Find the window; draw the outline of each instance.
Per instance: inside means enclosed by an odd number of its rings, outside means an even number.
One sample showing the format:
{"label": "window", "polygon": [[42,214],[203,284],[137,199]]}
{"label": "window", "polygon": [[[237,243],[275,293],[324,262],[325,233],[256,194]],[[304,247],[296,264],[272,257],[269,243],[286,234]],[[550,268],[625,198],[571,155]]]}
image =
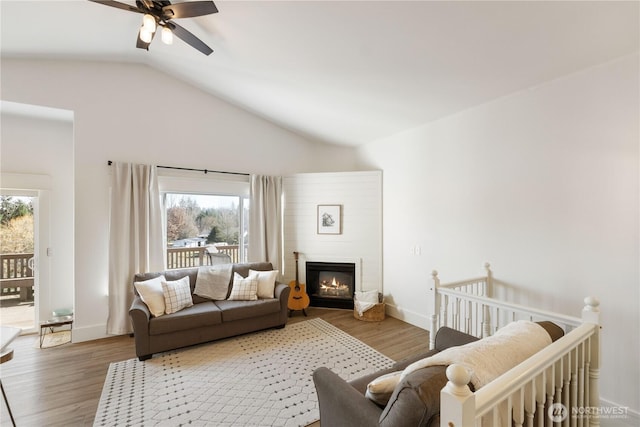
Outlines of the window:
{"label": "window", "polygon": [[190,267],[225,262],[246,262],[247,258],[249,201],[249,180],[247,176],[226,175],[211,173],[206,174],[162,169],[159,173],[159,184],[165,208],[166,219],[167,269]]}
{"label": "window", "polygon": [[246,259],[248,231],[248,198],[240,196],[204,194],[165,193],[167,253],[167,269],[207,265],[223,262],[244,262]]}

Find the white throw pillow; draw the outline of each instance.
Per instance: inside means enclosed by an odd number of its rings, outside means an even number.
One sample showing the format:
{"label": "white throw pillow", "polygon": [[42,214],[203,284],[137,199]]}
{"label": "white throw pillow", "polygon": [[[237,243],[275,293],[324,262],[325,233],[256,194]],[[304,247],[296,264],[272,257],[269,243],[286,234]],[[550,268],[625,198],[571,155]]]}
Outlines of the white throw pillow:
{"label": "white throw pillow", "polygon": [[142,300],[147,306],[152,316],[157,317],[162,316],[165,312],[165,305],[162,282],[166,280],[164,274],[155,278],[140,282],[134,282],[134,286]]}
{"label": "white throw pillow", "polygon": [[279,270],[265,271],[258,271],[249,269],[249,276],[256,275],[258,279],[257,298],[274,298],[275,281],[279,273]]}
{"label": "white throw pillow", "polygon": [[230,296],[229,295],[228,300],[257,300],[258,279],[257,275],[250,275],[246,278],[243,278],[239,273],[234,273],[234,277],[233,284]]}
{"label": "white throw pillow", "polygon": [[395,388],[399,382],[402,372],[400,371],[393,372],[383,375],[375,379],[368,384],[365,396],[379,405],[386,406]]}
{"label": "white throw pillow", "polygon": [[175,281],[163,281],[162,286],[164,297],[166,314],[174,313],[188,307],[193,306],[193,302],[191,294],[189,277],[187,276]]}

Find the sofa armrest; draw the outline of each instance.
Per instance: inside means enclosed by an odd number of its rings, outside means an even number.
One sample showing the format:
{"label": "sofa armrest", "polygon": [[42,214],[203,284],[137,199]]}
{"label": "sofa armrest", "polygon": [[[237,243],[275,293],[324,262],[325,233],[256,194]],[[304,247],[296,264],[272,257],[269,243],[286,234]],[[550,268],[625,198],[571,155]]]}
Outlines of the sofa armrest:
{"label": "sofa armrest", "polygon": [[276,282],[274,293],[274,297],[279,300],[280,306],[279,323],[280,327],[284,327],[286,325],[288,318],[288,302],[291,289],[288,285],[282,283]]}
{"label": "sofa armrest", "polygon": [[363,395],[332,371],[325,367],[321,367],[314,371],[313,378],[317,393],[320,415],[320,422],[322,426],[343,427],[358,427],[379,426],[379,420],[382,409]]}
{"label": "sofa armrest", "polygon": [[129,313],[132,319],[134,326],[134,331],[135,329],[136,323],[147,326],[151,318],[151,314],[147,306],[140,297],[136,295],[129,310]]}
{"label": "sofa armrest", "polygon": [[139,296],[136,295],[129,310],[129,314],[131,319],[134,332],[136,355],[140,358],[142,358],[150,355],[149,332],[149,324],[151,317],[149,309]]}
{"label": "sofa armrest", "polygon": [[287,302],[288,304],[288,300],[290,291],[290,287],[287,285],[282,283],[276,282],[276,284],[274,290],[274,297],[277,299],[283,300]]}

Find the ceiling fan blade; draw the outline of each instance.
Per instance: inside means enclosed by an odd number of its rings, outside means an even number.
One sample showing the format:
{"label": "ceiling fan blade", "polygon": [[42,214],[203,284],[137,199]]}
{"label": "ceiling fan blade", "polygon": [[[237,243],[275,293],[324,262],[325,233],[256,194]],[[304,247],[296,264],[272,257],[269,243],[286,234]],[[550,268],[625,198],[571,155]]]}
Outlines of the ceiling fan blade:
{"label": "ceiling fan blade", "polygon": [[139,13],[145,13],[144,11],[134,6],[117,1],[113,0],[89,0],[89,1],[120,9]]}
{"label": "ceiling fan blade", "polygon": [[213,1],[207,0],[209,1],[196,1],[173,4],[167,5],[162,8],[164,19],[174,19],[194,17],[210,14],[217,13],[218,10]]}
{"label": "ceiling fan blade", "polygon": [[201,52],[206,55],[209,55],[214,51],[198,38],[190,32],[184,28],[173,22],[167,22],[166,24],[173,32],[177,37],[181,39],[188,44]]}

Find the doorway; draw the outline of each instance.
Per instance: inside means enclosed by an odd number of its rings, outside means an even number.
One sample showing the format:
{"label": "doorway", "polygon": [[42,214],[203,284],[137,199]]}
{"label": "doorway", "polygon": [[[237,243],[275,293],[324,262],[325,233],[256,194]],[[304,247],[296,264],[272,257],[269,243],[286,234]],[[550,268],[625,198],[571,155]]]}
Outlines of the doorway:
{"label": "doorway", "polygon": [[38,279],[37,264],[38,244],[37,240],[38,197],[37,192],[30,191],[2,190],[0,194],[0,314],[2,326],[12,326],[21,328],[24,333],[35,332],[37,321]]}

